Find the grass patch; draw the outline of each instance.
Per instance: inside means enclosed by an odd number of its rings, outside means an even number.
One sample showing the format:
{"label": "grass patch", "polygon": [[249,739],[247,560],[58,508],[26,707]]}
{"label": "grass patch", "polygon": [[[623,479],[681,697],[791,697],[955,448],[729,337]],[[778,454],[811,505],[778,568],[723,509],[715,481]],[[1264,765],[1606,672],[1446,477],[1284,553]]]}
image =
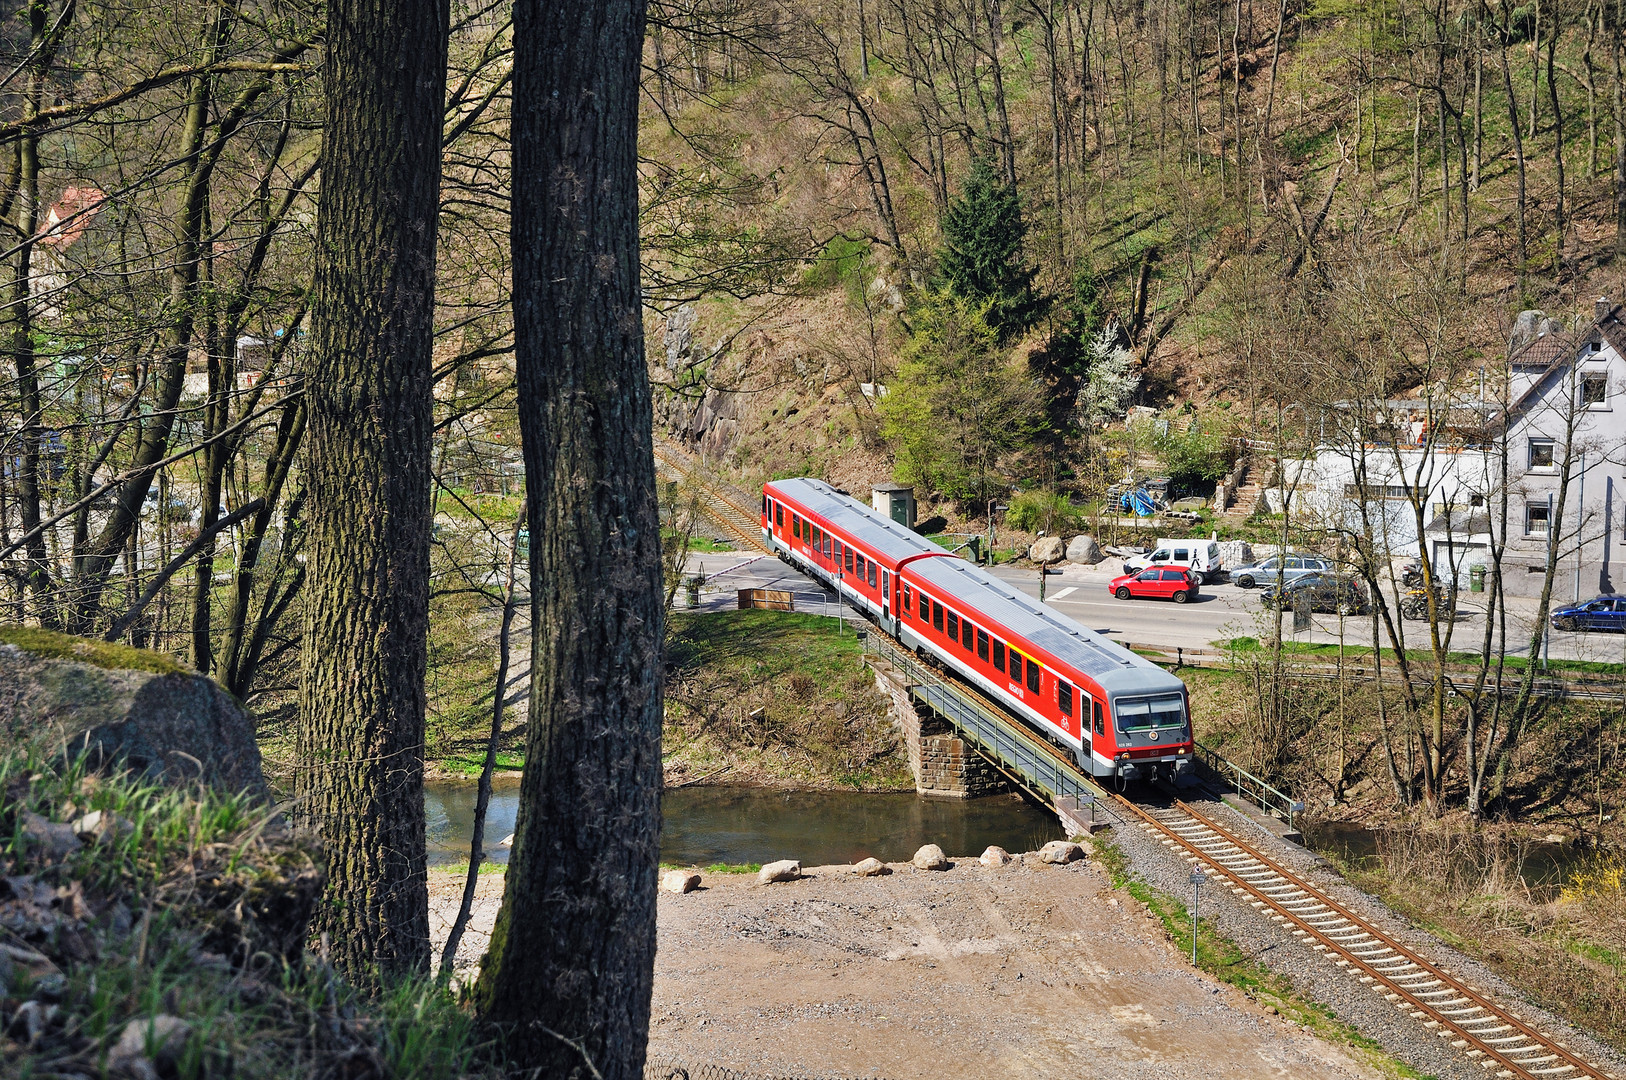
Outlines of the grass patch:
{"label": "grass patch", "polygon": [[[474,1018],[443,984],[422,978],[388,983],[374,996],[361,993],[305,950],[308,922],[324,885],[321,850],[310,840],[284,831],[270,807],[203,789],[171,789],[131,778],[87,776],[78,766],[56,769],[41,758],[14,753],[0,759],[0,875],[10,883],[4,938],[13,949],[4,998],[13,1017],[28,1000],[52,1007],[35,1038],[2,1042],[6,1076],[102,1075],[108,1052],[131,1026],[150,1032],[157,1016],[177,1017],[186,1027],[168,1041],[156,1074],[188,1080],[228,1075],[246,1080],[278,1080],[346,1074],[357,1061],[370,1061],[378,1075],[429,1080],[501,1075],[496,1048],[477,1032]],[[115,823],[98,839],[70,846],[52,828],[95,809]]]}
{"label": "grass patch", "polygon": [[110,670],[138,670],[164,675],[190,675],[196,672],[167,654],[116,643],[110,643],[79,637],[39,628],[12,625],[0,627],[0,644],[13,645],[33,655],[45,658],[71,660]]}
{"label": "grass patch", "polygon": [[758,863],[730,864],[718,863],[706,867],[706,872],[714,874],[730,874],[734,875],[753,874],[761,870],[762,864]]}
{"label": "grass patch", "polygon": [[729,767],[729,781],[865,790],[912,790],[913,784],[899,734],[889,718],[887,699],[876,687],[854,634],[835,620],[801,613],[750,610],[704,613],[676,612],[670,616],[667,649],[667,712],[663,738],[667,765],[695,778]]}
{"label": "grass patch", "polygon": [[[467,859],[460,862],[430,866],[430,872],[451,875],[462,878],[467,876],[469,865]],[[478,872],[480,876],[505,874],[508,867],[508,863],[499,863],[488,860],[481,863]]]}
{"label": "grass patch", "polygon": [[[1386,1052],[1378,1043],[1339,1019],[1331,1008],[1299,995],[1287,978],[1251,960],[1209,920],[1198,917],[1197,967],[1220,981],[1228,983],[1285,1018],[1304,1027],[1325,1040],[1350,1047],[1386,1075],[1414,1080],[1433,1080]],[[1123,888],[1157,917],[1171,942],[1186,956],[1192,955],[1192,923],[1190,909],[1178,898],[1153,887],[1132,873],[1125,853],[1112,841],[1110,828],[1090,838],[1097,861],[1107,871],[1115,888]]]}
{"label": "grass patch", "polygon": [[[448,773],[476,779],[481,775],[484,767],[485,754],[483,750],[477,752],[451,753],[435,759],[440,768]],[[495,760],[494,774],[523,771],[524,766],[524,755],[516,750],[498,751]]]}

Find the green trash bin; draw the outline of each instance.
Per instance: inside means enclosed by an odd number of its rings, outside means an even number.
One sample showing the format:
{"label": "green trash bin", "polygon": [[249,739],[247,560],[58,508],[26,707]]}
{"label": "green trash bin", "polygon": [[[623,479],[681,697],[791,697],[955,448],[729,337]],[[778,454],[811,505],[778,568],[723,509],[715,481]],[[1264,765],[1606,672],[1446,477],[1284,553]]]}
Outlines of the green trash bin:
{"label": "green trash bin", "polygon": [[1486,566],[1476,564],[1470,568],[1470,591],[1474,593],[1483,593],[1485,585]]}

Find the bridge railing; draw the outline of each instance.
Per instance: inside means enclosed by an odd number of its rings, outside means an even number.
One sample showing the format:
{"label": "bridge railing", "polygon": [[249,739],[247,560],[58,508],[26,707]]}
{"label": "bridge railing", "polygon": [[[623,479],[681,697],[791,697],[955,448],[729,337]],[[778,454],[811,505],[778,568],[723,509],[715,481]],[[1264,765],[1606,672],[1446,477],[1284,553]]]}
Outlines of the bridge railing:
{"label": "bridge railing", "polygon": [[1258,804],[1261,810],[1282,819],[1292,828],[1296,814],[1304,810],[1304,804],[1233,762],[1212,748],[1197,741],[1195,745],[1198,762],[1217,776],[1240,796]]}
{"label": "bridge railing", "polygon": [[905,678],[912,696],[955,725],[962,735],[1012,779],[1036,798],[1053,805],[1058,797],[1071,796],[1082,805],[1098,806],[1116,819],[1102,798],[1103,792],[1073,765],[1065,762],[1035,742],[1036,736],[1028,734],[1021,726],[939,674],[885,636],[871,630],[864,636],[864,652],[885,661]]}

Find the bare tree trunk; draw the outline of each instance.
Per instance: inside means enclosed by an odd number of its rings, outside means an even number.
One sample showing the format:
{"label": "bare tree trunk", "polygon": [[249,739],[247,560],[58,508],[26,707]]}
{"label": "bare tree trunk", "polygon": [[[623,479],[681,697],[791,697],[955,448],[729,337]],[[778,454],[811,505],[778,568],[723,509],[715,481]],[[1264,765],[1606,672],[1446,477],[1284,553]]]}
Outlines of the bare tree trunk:
{"label": "bare tree trunk", "polygon": [[449,14],[446,0],[337,0],[329,6],[321,190],[319,199],[311,368],[305,383],[309,423],[306,463],[310,533],[296,779],[299,818],[321,835],[327,851],[328,885],[313,928],[328,937],[330,956],[352,981],[365,986],[428,969],[429,952],[422,778],[430,531],[431,360],[435,263]]}
{"label": "bare tree trunk", "polygon": [[529,731],[516,836],[503,904],[473,997],[483,1017],[507,1030],[506,1047],[516,1064],[544,1076],[636,1080],[644,1065],[653,977],[661,761],[663,611],[660,538],[652,446],[652,408],[642,332],[637,194],[637,118],[644,5],[641,0],[606,0],[586,8],[518,0],[514,20],[513,222],[515,345],[529,503],[533,628]]}
{"label": "bare tree trunk", "polygon": [[[1518,105],[1513,86],[1506,45],[1502,44],[1498,51],[1506,96],[1512,142],[1515,158],[1517,182],[1516,213],[1517,259],[1517,277],[1522,291],[1525,282],[1528,258],[1527,223],[1527,194],[1526,165],[1518,114]],[[1622,203],[1622,220],[1626,222],[1626,203]]]}

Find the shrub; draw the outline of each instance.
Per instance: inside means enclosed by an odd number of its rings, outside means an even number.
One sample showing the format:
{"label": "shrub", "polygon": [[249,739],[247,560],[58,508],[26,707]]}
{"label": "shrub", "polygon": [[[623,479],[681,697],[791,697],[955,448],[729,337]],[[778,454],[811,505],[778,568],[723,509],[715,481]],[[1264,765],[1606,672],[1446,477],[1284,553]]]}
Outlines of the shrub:
{"label": "shrub", "polygon": [[1024,532],[1043,531],[1051,535],[1074,532],[1083,526],[1083,516],[1079,509],[1072,506],[1064,495],[1053,491],[1035,490],[1020,493],[1011,499],[1006,517],[1007,525]]}

